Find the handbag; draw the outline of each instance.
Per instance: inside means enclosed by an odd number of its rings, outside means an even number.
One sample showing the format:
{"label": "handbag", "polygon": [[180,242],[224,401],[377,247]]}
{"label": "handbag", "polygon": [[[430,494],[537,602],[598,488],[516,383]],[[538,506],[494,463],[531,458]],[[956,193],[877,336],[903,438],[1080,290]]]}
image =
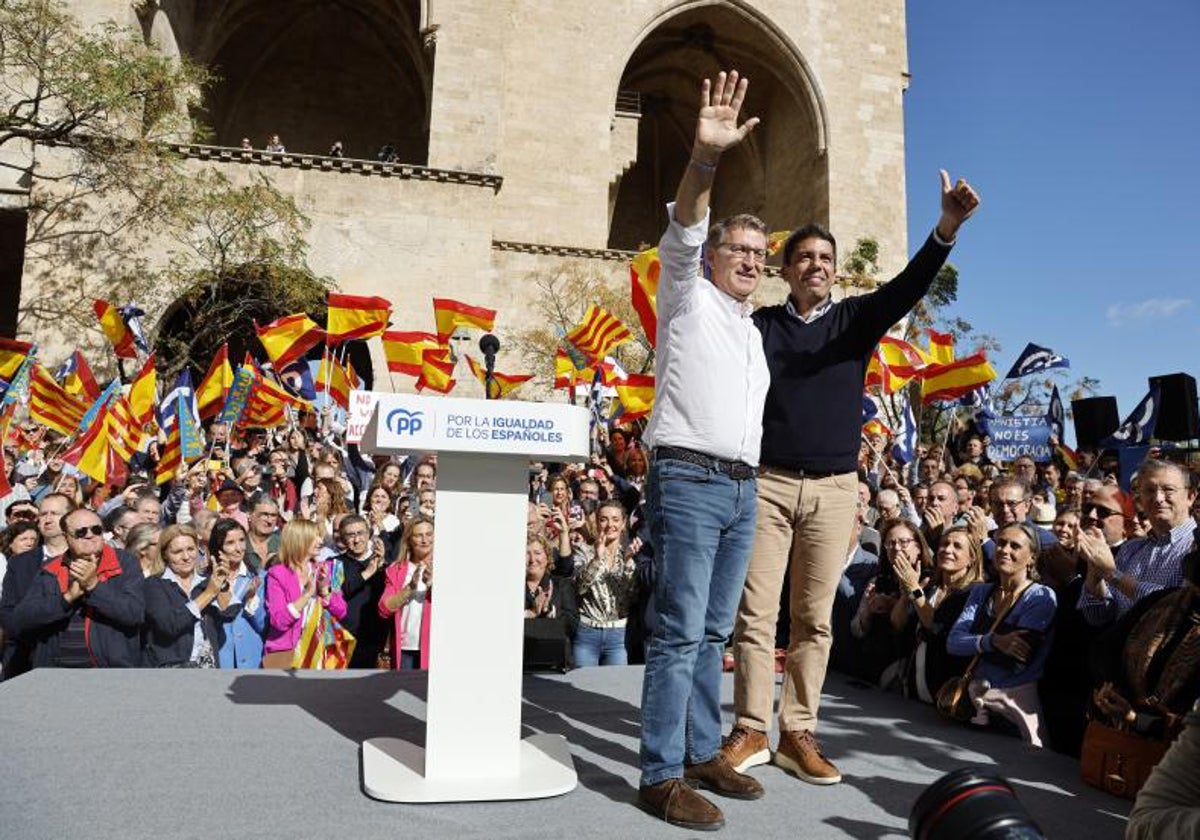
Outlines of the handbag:
{"label": "handbag", "polygon": [[264,653],[261,666],[264,669],[292,669],[295,655],[295,649],[284,650]]}
{"label": "handbag", "polygon": [[[981,658],[981,653],[973,657],[962,676],[949,678],[938,690],[935,700],[939,713],[948,718],[960,722],[968,722],[977,712],[969,694],[968,687],[973,677],[973,673]],[[999,613],[988,632],[992,633],[1004,620],[1028,587],[1028,583],[1005,609]]]}
{"label": "handbag", "polygon": [[1084,736],[1081,754],[1081,776],[1085,783],[1118,797],[1133,800],[1145,783],[1151,772],[1165,754],[1170,745],[1170,741],[1145,738],[1126,730],[1114,728],[1096,720],[1090,720]]}

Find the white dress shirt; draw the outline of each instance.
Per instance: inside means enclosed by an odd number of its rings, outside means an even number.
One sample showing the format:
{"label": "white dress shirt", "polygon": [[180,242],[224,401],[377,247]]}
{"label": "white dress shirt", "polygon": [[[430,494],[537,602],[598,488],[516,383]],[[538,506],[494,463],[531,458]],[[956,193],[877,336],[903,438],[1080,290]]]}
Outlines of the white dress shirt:
{"label": "white dress shirt", "polygon": [[655,405],[644,439],[650,446],[679,446],[721,459],[759,465],[763,410],[769,383],[769,373],[759,331],[751,319],[752,305],[726,294],[699,273],[701,253],[708,229],[708,215],[696,225],[684,228],[674,217],[674,202],[667,205],[670,224],[659,244],[660,280],[657,292],[657,319]]}

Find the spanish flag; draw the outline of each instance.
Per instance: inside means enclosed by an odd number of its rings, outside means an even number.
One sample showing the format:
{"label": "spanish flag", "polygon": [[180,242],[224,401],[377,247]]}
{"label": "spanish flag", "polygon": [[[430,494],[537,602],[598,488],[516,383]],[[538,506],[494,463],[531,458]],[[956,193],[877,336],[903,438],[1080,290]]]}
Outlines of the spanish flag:
{"label": "spanish flag", "polygon": [[1060,442],[1055,446],[1064,464],[1068,470],[1073,471],[1078,469],[1078,454],[1064,443]]}
{"label": "spanish flag", "polygon": [[228,358],[228,346],[226,342],[215,355],[209,368],[196,391],[196,401],[201,418],[207,419],[219,413],[223,408],[226,396],[234,381],[234,374]]}
{"label": "spanish flag", "polygon": [[353,339],[364,339],[382,335],[387,328],[392,311],[392,304],[382,297],[350,295],[330,292],[327,298],[328,314],[327,318],[326,339],[328,343],[334,344]]}
{"label": "spanish flag", "polygon": [[918,348],[906,341],[886,334],[880,340],[878,348],[883,359],[894,374],[903,377],[913,377],[930,362],[929,358]]}
{"label": "spanish flag", "polygon": [[883,395],[890,395],[898,392],[911,380],[912,376],[900,376],[893,371],[884,356],[878,346],[869,359],[864,382],[864,389],[878,388]]}
{"label": "spanish flag", "polygon": [[929,345],[928,354],[934,364],[948,364],[954,361],[954,339],[951,334],[939,332],[929,328],[927,330]]}
{"label": "spanish flag", "polygon": [[277,370],[281,369],[303,356],[324,338],[325,334],[317,324],[304,313],[300,313],[282,317],[262,327],[255,322],[254,326],[261,344]]}
{"label": "spanish flag", "polygon": [[123,318],[119,310],[106,301],[96,298],[93,302],[93,309],[100,323],[102,330],[112,345],[117,358],[137,359],[137,352],[135,335]]}
{"label": "spanish flag", "polygon": [[32,343],[0,337],[0,378],[7,382],[11,382],[22,364],[34,349]]}
{"label": "spanish flag", "polygon": [[416,331],[407,332],[397,331],[384,332],[382,342],[389,371],[419,377],[422,370],[422,355],[425,349],[435,349],[440,346],[436,335],[431,333]]}
{"label": "spanish flag", "polygon": [[577,386],[590,386],[594,378],[594,374],[589,368],[577,368],[571,358],[562,347],[558,347],[555,358],[555,369],[554,388],[559,389]]}
{"label": "spanish flag", "polygon": [[656,297],[661,265],[656,247],[636,254],[630,265],[631,285],[631,302],[639,318],[645,335],[651,347],[655,347],[657,318],[656,311]]}
{"label": "spanish flag", "polygon": [[927,404],[936,401],[945,401],[954,400],[996,378],[997,374],[988,361],[984,353],[980,351],[972,355],[950,363],[930,365],[922,371],[922,403]]}
{"label": "spanish flag", "polygon": [[563,339],[579,351],[591,361],[600,362],[616,347],[630,340],[632,335],[628,328],[616,317],[603,308],[593,304],[588,307],[582,323],[566,334]]}
{"label": "spanish flag", "polygon": [[265,377],[259,377],[252,395],[258,395],[260,399],[266,402],[294,408],[298,410],[311,410],[312,406],[310,401],[294,395],[281,385]]}
{"label": "spanish flag", "polygon": [[79,350],[75,350],[72,355],[57,372],[57,376],[67,391],[74,395],[83,397],[92,402],[100,397],[100,389],[92,371],[85,358]]}
{"label": "spanish flag", "polygon": [[780,252],[791,234],[790,230],[771,232],[768,236],[767,252],[769,256],[774,256]]}
{"label": "spanish flag", "polygon": [[56,382],[48,370],[39,363],[34,365],[30,386],[29,402],[28,406],[30,419],[58,432],[63,435],[70,436],[76,432],[89,406],[85,400],[70,394]]}
{"label": "spanish flag", "polygon": [[[534,375],[511,375],[494,372],[492,377],[497,392],[493,398],[503,398],[516,389],[523,383],[532,379]],[[487,388],[485,366],[478,364],[471,356],[466,356],[469,369],[482,385]]]}
{"label": "spanish flag", "polygon": [[157,377],[155,363],[155,355],[151,354],[146,360],[142,368],[131,384],[130,391],[127,398],[133,421],[140,427],[145,426],[153,416],[153,412],[157,399]]}
{"label": "spanish flag", "polygon": [[489,333],[494,327],[496,310],[475,306],[444,298],[433,298],[434,311],[438,342],[442,345],[448,344],[451,335],[457,327],[477,328]]}
{"label": "spanish flag", "polygon": [[427,349],[423,353],[422,371],[416,383],[416,388],[420,391],[427,389],[444,394],[452,390],[457,385],[453,375],[455,364],[450,358],[450,351],[446,348]]}
{"label": "spanish flag", "polygon": [[627,422],[650,414],[654,403],[654,397],[655,379],[653,375],[637,374],[629,373],[624,381],[618,380],[613,384],[623,409],[620,416],[621,422]]}
{"label": "spanish flag", "polygon": [[7,444],[10,426],[18,404],[14,401],[0,406],[0,498],[6,497],[12,490],[8,477],[9,469],[5,460],[5,448]]}
{"label": "spanish flag", "polygon": [[348,409],[350,391],[358,387],[358,380],[348,359],[344,365],[331,355],[322,358],[315,390],[319,392],[324,391],[343,409]]}
{"label": "spanish flag", "polygon": [[876,416],[867,421],[863,426],[863,434],[878,434],[890,437],[894,434],[891,429],[884,424]]}

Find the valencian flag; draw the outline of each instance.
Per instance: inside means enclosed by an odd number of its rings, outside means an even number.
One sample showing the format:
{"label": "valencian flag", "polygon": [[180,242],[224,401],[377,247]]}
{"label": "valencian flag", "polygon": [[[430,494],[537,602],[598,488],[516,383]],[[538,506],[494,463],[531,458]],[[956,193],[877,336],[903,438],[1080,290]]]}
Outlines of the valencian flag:
{"label": "valencian flag", "polygon": [[1154,433],[1159,413],[1161,401],[1159,388],[1155,386],[1144,398],[1120,426],[1111,435],[1100,442],[1100,446],[1107,448],[1119,448],[1139,446],[1148,444]]}
{"label": "valencian flag", "polygon": [[221,422],[234,426],[238,425],[245,410],[251,392],[259,373],[253,364],[242,364],[233,378],[233,383],[228,392],[220,417]]}
{"label": "valencian flag", "polygon": [[597,362],[601,361],[616,347],[630,340],[632,335],[628,328],[616,317],[599,306],[593,304],[588,307],[582,323],[566,334],[563,340],[581,353],[590,361]]}
{"label": "valencian flag", "polygon": [[139,421],[130,400],[126,396],[118,394],[114,396],[108,407],[107,418],[109,447],[119,461],[126,463],[141,449],[148,435],[145,430],[145,421]]}
{"label": "valencian flag", "polygon": [[633,307],[639,318],[645,335],[651,347],[655,347],[656,341],[657,315],[656,304],[657,289],[661,267],[657,248],[651,248],[637,254],[630,263],[631,287],[631,300]]}
{"label": "valencian flag", "polygon": [[[306,669],[346,669],[356,646],[356,639],[324,606],[317,602],[314,609],[307,610],[299,641],[296,646],[291,667]],[[344,568],[342,564],[334,563],[330,584],[334,591],[340,590],[344,582]]]}
{"label": "valencian flag", "polygon": [[284,367],[303,356],[313,347],[324,339],[325,333],[317,324],[304,313],[300,313],[282,317],[262,327],[255,322],[254,326],[259,340],[276,369]]}
{"label": "valencian flag", "polygon": [[76,432],[88,408],[88,403],[83,399],[70,394],[56,382],[51,374],[43,365],[35,363],[30,381],[29,412],[30,419],[58,432],[63,435],[70,436]]}
{"label": "valencian flag", "polygon": [[651,375],[629,373],[623,381],[618,380],[614,384],[622,409],[618,419],[622,422],[627,422],[650,414],[654,403],[655,377]]}
{"label": "valencian flag", "polygon": [[[513,391],[523,383],[532,379],[534,375],[512,375],[493,372],[492,378],[498,392],[496,398],[502,398]],[[471,372],[486,389],[486,370],[484,366],[477,363],[469,354],[466,359]]]}
{"label": "valencian flag", "polygon": [[578,368],[564,349],[560,346],[557,350],[555,358],[555,375],[553,388],[558,389],[579,386],[589,386],[594,378],[593,372],[588,368]]}
{"label": "valencian flag", "polygon": [[109,408],[105,405],[88,428],[61,457],[64,462],[73,465],[83,474],[101,483],[106,482],[110,473],[110,464],[116,458],[110,454],[109,437]]}
{"label": "valencian flag", "polygon": [[1051,369],[1069,368],[1069,360],[1044,347],[1029,343],[1010,369],[1005,379],[1013,379]]}
{"label": "valencian flag", "polygon": [[427,349],[435,349],[440,346],[437,336],[432,333],[416,331],[391,331],[383,333],[382,342],[389,372],[406,374],[416,377],[421,376],[423,352]]}
{"label": "valencian flag", "polygon": [[234,373],[228,359],[228,343],[222,345],[214,357],[196,392],[196,402],[202,419],[206,419],[215,415],[222,410],[228,392],[234,382]]}
{"label": "valencian flag", "polygon": [[322,358],[316,385],[317,392],[327,392],[336,404],[344,409],[348,409],[350,391],[359,387],[359,381],[348,359],[344,365],[331,355]]}
{"label": "valencian flag", "polygon": [[327,298],[328,313],[327,317],[326,342],[333,344],[352,339],[364,339],[382,335],[387,328],[392,310],[391,302],[381,297],[351,295],[329,292]]}
{"label": "valencian flag", "polygon": [[921,374],[922,398],[923,405],[936,401],[945,401],[956,400],[967,393],[995,379],[997,375],[983,352],[979,351],[971,355],[947,364],[932,364],[923,369]]}
{"label": "valencian flag", "polygon": [[459,327],[477,328],[486,332],[493,331],[496,314],[496,310],[471,305],[445,298],[433,298],[434,311],[438,343],[446,346],[454,330]]}
{"label": "valencian flag", "polygon": [[28,342],[0,337],[0,379],[11,383],[18,372],[23,362],[32,354],[34,345]]}
{"label": "valencian flag", "polygon": [[6,406],[14,402],[26,400],[33,368],[36,363],[36,349],[19,364],[15,374],[2,390],[3,397],[0,401],[0,407]]}
{"label": "valencian flag", "polygon": [[90,401],[96,400],[100,394],[100,389],[92,371],[85,358],[79,350],[75,350],[55,373],[55,377],[63,386],[67,392],[77,396],[81,396]]}
{"label": "valencian flag", "polygon": [[954,361],[954,340],[952,334],[939,332],[931,328],[927,330],[928,340],[928,357],[932,363],[941,364],[947,364]]}
{"label": "valencian flag", "polygon": [[192,407],[188,405],[188,399],[181,393],[176,396],[168,411],[180,421],[172,425],[158,462],[156,473],[156,484],[162,484],[176,477],[186,463],[200,457],[204,451],[198,428],[194,419]]}
{"label": "valencian flag", "polygon": [[444,394],[452,390],[457,383],[453,376],[455,364],[450,358],[450,352],[448,348],[426,349],[423,354],[422,372],[416,383],[417,390],[422,391],[427,389]]}
{"label": "valencian flag", "polygon": [[137,338],[133,330],[123,316],[122,311],[102,299],[94,299],[93,304],[93,309],[100,323],[102,330],[114,349],[117,358],[137,359]]}

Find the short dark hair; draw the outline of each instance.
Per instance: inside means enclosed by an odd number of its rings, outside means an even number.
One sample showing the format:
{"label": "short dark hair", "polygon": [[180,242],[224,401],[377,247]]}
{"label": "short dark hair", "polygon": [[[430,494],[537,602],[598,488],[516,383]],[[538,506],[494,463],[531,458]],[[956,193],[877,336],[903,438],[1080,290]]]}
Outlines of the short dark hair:
{"label": "short dark hair", "polygon": [[121,505],[110,511],[107,515],[103,517],[103,525],[108,532],[113,532],[120,522],[121,518],[127,514],[135,513],[131,508]]}
{"label": "short dark hair", "polygon": [[223,547],[227,536],[230,532],[239,531],[246,535],[246,529],[235,519],[220,519],[214,525],[210,533],[208,544],[208,555],[215,560]]}
{"label": "short dark hair", "polygon": [[352,513],[343,516],[339,521],[338,530],[339,534],[343,533],[350,525],[361,524],[368,527],[368,531],[371,529],[365,517]]}
{"label": "short dark hair", "polygon": [[784,245],[782,263],[785,267],[791,263],[794,250],[800,242],[806,239],[814,238],[826,241],[833,247],[835,262],[837,254],[837,245],[834,236],[826,227],[815,222],[811,222],[797,229],[790,234]]}

